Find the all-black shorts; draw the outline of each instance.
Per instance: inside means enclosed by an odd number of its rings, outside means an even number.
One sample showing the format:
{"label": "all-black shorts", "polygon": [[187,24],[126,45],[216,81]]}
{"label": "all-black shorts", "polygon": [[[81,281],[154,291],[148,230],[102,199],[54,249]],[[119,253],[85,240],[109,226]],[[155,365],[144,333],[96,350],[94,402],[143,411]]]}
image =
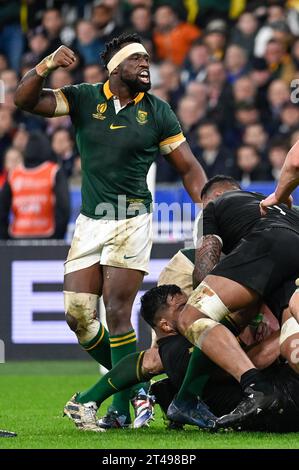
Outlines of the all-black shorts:
{"label": "all-black shorts", "polygon": [[257,292],[263,299],[267,298],[271,295],[286,282],[299,276],[299,234],[289,229],[285,228],[275,227],[251,233],[248,237],[242,239],[235,249],[218,263],[219,264],[212,270],[211,274],[224,277],[234,281]]}

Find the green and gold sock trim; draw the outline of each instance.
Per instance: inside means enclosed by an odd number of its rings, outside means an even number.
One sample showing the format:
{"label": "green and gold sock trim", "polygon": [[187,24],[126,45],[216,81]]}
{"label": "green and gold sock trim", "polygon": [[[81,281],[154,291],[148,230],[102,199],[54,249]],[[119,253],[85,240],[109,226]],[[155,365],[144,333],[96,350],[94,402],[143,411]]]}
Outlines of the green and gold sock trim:
{"label": "green and gold sock trim", "polygon": [[110,336],[110,347],[113,348],[114,348],[126,345],[130,343],[136,342],[136,335],[134,330],[124,335]]}
{"label": "green and gold sock trim", "polygon": [[87,351],[89,351],[93,349],[99,345],[103,339],[105,334],[105,329],[103,325],[101,323],[100,328],[98,334],[90,341],[87,343],[81,344],[82,347]]}

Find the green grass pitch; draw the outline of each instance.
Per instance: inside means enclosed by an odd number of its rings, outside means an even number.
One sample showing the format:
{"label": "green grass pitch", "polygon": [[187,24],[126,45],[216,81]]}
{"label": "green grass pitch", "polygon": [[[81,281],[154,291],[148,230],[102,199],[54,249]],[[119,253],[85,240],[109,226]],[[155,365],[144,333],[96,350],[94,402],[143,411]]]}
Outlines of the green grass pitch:
{"label": "green grass pitch", "polygon": [[[216,448],[227,449],[280,448],[299,449],[298,434],[233,433],[210,434],[189,426],[183,431],[165,431],[158,405],[156,409],[156,419],[148,429],[134,430],[116,430],[98,434],[79,432],[67,417],[62,418],[62,412],[63,406],[73,393],[89,386],[98,378],[98,370],[97,365],[91,362],[60,362],[24,362],[0,364],[0,429],[8,429],[18,433],[17,438],[0,438],[0,448],[6,449],[11,448],[20,449],[27,448],[38,449],[56,448],[101,449],[143,449],[165,449],[169,448],[186,449],[206,449]],[[100,414],[104,413],[108,402],[101,407]]]}

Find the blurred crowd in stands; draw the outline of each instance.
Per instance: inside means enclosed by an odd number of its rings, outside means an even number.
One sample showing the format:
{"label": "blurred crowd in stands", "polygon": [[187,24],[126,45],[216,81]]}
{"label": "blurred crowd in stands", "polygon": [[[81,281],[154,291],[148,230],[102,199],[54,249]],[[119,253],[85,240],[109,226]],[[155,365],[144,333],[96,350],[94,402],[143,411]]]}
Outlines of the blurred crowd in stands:
{"label": "blurred crowd in stands", "polygon": [[[45,119],[21,111],[14,106],[14,92],[20,77],[33,67],[43,58],[63,43],[75,51],[78,60],[71,67],[54,71],[47,80],[47,85],[53,89],[81,82],[95,83],[106,81],[107,75],[99,56],[106,42],[123,32],[138,32],[151,56],[152,93],[169,102],[179,118],[184,133],[194,153],[209,177],[219,173],[232,175],[245,184],[254,181],[276,181],[289,148],[299,137],[299,59],[299,0],[266,0],[262,2],[254,0],[110,0],[85,1],[25,0],[0,1],[0,84],[5,100],[0,106],[0,188],[4,183],[8,174],[19,162],[35,161],[37,165],[47,161],[58,163],[67,180],[80,183],[80,162],[69,117]],[[158,157],[157,183],[175,183],[179,177],[163,158]]]}

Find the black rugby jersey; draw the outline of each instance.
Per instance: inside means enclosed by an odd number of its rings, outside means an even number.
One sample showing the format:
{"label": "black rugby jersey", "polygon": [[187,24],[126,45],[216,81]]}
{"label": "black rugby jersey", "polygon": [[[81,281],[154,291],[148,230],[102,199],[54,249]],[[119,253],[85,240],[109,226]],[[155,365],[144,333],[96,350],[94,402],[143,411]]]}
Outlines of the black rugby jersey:
{"label": "black rugby jersey", "polygon": [[223,245],[222,251],[226,254],[230,253],[236,246],[242,238],[244,238],[254,231],[260,231],[268,228],[277,227],[286,228],[294,231],[299,234],[299,214],[297,209],[289,209],[285,204],[281,204],[271,207],[265,217],[261,217],[260,212],[259,204],[266,196],[256,193],[238,190],[226,192],[207,205],[203,212],[203,235],[213,234],[218,236],[222,239]]}

